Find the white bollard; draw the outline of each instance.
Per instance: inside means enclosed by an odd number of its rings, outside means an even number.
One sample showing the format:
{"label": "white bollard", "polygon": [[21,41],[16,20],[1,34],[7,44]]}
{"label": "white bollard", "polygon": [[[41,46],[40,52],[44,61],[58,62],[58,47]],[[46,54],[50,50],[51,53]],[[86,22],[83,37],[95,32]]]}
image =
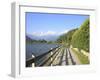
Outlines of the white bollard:
{"label": "white bollard", "polygon": [[[36,64],[32,63],[32,67],[36,66],[34,65]],[[36,58],[35,57],[32,53],[32,58]]]}

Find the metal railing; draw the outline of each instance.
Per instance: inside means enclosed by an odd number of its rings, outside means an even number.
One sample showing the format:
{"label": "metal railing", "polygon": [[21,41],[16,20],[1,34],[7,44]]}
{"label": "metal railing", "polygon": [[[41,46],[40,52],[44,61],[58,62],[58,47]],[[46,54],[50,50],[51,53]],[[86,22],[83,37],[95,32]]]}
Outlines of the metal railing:
{"label": "metal railing", "polygon": [[[56,53],[60,48],[60,46],[57,47],[52,49],[47,52],[35,57],[29,58],[31,59],[26,60],[26,67],[28,67],[32,66],[33,63],[35,66],[50,66],[52,63],[54,59],[57,54]],[[53,58],[52,60],[50,59]]]}

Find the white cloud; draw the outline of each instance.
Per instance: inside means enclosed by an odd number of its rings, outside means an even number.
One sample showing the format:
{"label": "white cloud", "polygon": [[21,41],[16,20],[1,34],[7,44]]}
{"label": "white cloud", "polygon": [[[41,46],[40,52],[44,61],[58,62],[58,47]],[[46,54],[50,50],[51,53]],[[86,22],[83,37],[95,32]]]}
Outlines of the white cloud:
{"label": "white cloud", "polygon": [[48,31],[44,34],[47,35],[54,35],[58,33],[53,31],[52,31]]}
{"label": "white cloud", "polygon": [[38,36],[43,36],[52,35],[56,35],[56,32],[52,31],[49,31],[45,32],[33,32],[32,36],[33,35]]}
{"label": "white cloud", "polygon": [[66,31],[58,32],[53,31],[41,32],[33,32],[32,35],[37,36],[42,36],[55,35],[60,35],[68,32],[70,30],[64,30]]}
{"label": "white cloud", "polygon": [[70,30],[66,30],[62,32],[60,32],[60,35],[68,32]]}

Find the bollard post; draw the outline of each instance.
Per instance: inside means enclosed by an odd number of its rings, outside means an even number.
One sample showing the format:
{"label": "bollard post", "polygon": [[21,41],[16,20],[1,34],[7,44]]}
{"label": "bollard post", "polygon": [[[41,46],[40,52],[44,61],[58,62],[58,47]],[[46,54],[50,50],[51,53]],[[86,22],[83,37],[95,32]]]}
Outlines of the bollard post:
{"label": "bollard post", "polygon": [[[35,63],[32,63],[32,67],[36,66],[35,65]],[[32,53],[32,58],[36,58],[35,57]]]}

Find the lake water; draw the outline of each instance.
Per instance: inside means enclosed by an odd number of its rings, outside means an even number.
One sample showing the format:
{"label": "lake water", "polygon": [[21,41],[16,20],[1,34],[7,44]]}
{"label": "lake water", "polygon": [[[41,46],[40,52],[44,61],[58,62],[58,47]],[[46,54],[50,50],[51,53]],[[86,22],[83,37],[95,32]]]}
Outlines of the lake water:
{"label": "lake water", "polygon": [[59,46],[58,44],[54,44],[40,43],[33,43],[31,44],[26,44],[26,59],[28,59],[32,57],[32,54],[34,54],[34,56],[38,56],[44,53],[49,51],[51,48],[55,48]]}

